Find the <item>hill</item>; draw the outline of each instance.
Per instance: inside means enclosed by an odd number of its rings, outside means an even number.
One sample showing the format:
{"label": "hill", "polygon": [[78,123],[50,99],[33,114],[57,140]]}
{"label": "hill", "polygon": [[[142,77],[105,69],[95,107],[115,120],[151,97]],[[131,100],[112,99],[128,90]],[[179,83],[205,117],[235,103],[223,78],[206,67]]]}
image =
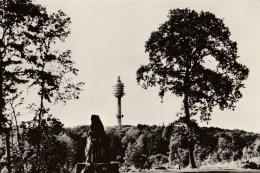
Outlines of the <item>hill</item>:
{"label": "hill", "polygon": [[[119,162],[123,168],[134,167],[138,169],[148,169],[161,166],[172,167],[176,165],[180,165],[180,167],[186,167],[188,164],[188,153],[187,146],[185,146],[187,138],[187,132],[184,126],[177,125],[173,123],[166,126],[156,126],[142,125],[140,124],[136,126],[126,125],[119,127],[118,126],[105,128],[109,144],[110,160]],[[196,144],[195,150],[196,164],[201,167],[205,167],[212,165],[231,163],[236,162],[235,167],[240,167],[246,163],[251,161],[258,162],[255,164],[260,164],[260,134],[245,131],[236,129],[232,130],[210,127],[210,128],[202,127],[197,129],[196,135],[194,137]],[[84,159],[84,150],[88,126],[79,126],[72,128],[66,128],[65,132],[73,141],[76,153],[75,154],[75,162],[82,162]]]}
{"label": "hill", "polygon": [[[119,162],[122,170],[136,169],[137,170],[144,169],[165,168],[170,169],[178,167],[185,168],[188,164],[187,136],[190,135],[184,126],[173,123],[166,126],[146,125],[140,124],[136,126],[128,125],[109,127],[105,128],[107,136],[110,161],[114,161]],[[196,164],[201,168],[217,167],[226,168],[240,168],[242,167],[259,168],[260,160],[260,134],[245,131],[236,129],[232,130],[210,127],[197,127],[196,131],[193,137],[195,140],[195,150]],[[85,159],[85,149],[89,126],[80,126],[69,128],[61,128],[54,125],[47,128],[42,132],[45,134],[44,142],[41,147],[43,161],[53,170],[62,168],[71,171],[77,163],[82,163]],[[31,129],[21,132],[19,147],[16,137],[16,133],[14,133],[11,142],[12,166],[14,169],[22,165],[33,165],[37,150],[37,146],[32,139],[37,139],[37,129]],[[0,169],[4,168],[6,161],[5,140],[5,136],[1,134],[0,145]],[[25,167],[22,169],[31,169]]]}

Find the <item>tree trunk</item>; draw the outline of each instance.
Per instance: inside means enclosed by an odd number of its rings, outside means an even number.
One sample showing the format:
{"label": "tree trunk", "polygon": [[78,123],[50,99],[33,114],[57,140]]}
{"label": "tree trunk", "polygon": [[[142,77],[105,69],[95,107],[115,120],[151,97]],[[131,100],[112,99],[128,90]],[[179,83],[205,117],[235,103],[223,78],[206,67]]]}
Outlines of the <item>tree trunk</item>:
{"label": "tree trunk", "polygon": [[7,165],[8,173],[11,173],[11,169],[12,171],[11,166],[11,161],[10,157],[11,159],[10,154],[10,131],[12,130],[8,129],[6,133],[6,141],[7,155]]}
{"label": "tree trunk", "polygon": [[[40,106],[38,117],[38,132],[42,131],[41,130],[41,124],[43,123],[41,123],[44,112],[44,81],[42,81],[41,84],[41,91]],[[41,141],[42,143],[41,139],[42,139],[41,137],[39,141],[37,141],[36,150],[37,154],[36,159],[36,168],[37,172],[40,172],[40,166],[41,152],[42,154],[41,147]],[[41,135],[40,133],[39,135]],[[43,69],[42,70],[43,72]]]}
{"label": "tree trunk", "polygon": [[[189,163],[188,167],[191,168],[197,168],[197,167],[195,163],[194,150],[195,142],[191,135],[189,140],[188,138],[188,144],[189,148],[188,146],[189,154]],[[190,133],[192,133],[192,129],[191,124],[189,108],[188,98],[187,94],[185,94],[184,99],[184,104],[185,118],[185,122],[187,126]]]}
{"label": "tree trunk", "polygon": [[189,148],[189,163],[188,167],[191,168],[197,168],[196,164],[195,164],[194,149],[194,144],[190,143],[192,144],[188,144],[190,145]]}
{"label": "tree trunk", "polygon": [[[20,134],[18,122],[16,113],[14,108],[12,104],[11,106],[13,110],[13,114],[15,121],[15,125],[17,132],[17,143],[20,154],[21,157],[24,152],[23,147],[21,145],[21,134]],[[22,162],[23,162],[22,166],[19,168],[22,173],[26,172],[25,171],[24,166],[24,160],[22,157]]]}
{"label": "tree trunk", "polygon": [[3,113],[5,104],[3,90],[3,71],[2,62],[2,58],[0,55],[0,127],[4,125],[5,121],[6,118],[5,118]]}

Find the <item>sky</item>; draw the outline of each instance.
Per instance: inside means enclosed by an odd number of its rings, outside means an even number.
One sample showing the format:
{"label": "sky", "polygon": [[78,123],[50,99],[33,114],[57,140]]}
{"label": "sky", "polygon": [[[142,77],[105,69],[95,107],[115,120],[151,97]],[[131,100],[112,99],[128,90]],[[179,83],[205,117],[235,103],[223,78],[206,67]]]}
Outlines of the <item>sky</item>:
{"label": "sky", "polygon": [[[167,16],[170,9],[179,8],[189,8],[198,11],[209,11],[215,14],[219,18],[224,19],[224,23],[228,26],[231,33],[231,40],[238,42],[238,55],[241,57],[237,60],[248,67],[250,71],[249,77],[245,83],[246,88],[242,90],[243,97],[236,105],[235,111],[229,110],[221,111],[217,108],[213,110],[212,119],[209,123],[197,121],[200,126],[211,126],[229,129],[240,129],[260,133],[260,90],[258,89],[260,84],[260,48],[260,19],[260,0],[186,0],[68,0],[37,0],[37,2],[45,6],[49,12],[64,11],[71,19],[71,34],[64,43],[57,45],[58,49],[68,49],[72,50],[72,56],[76,64],[75,65],[79,70],[79,74],[77,80],[85,82],[84,90],[81,94],[79,99],[70,101],[65,105],[59,104],[51,106],[51,113],[62,121],[66,127],[90,124],[90,118],[92,114],[99,115],[104,126],[112,126],[117,124],[116,114],[117,112],[117,100],[113,95],[113,87],[117,80],[117,76],[121,76],[121,79],[125,86],[125,95],[122,99],[122,112],[124,116],[122,123],[133,125],[141,124],[158,125],[167,125],[177,119],[176,113],[180,111],[181,99],[169,93],[164,99],[163,104],[158,94],[158,88],[150,88],[146,90],[136,83],[136,72],[140,65],[148,63],[148,55],[145,51],[144,46],[152,31],[155,31],[163,23],[167,20]],[[22,119],[29,119],[31,115],[25,113]]]}

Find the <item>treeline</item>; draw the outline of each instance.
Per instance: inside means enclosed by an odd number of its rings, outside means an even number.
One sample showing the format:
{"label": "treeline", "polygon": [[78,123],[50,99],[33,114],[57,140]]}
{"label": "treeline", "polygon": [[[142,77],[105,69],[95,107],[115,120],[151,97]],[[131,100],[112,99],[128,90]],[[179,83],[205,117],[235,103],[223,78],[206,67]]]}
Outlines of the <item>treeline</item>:
{"label": "treeline", "polygon": [[[106,130],[109,146],[110,160],[115,161],[120,163],[122,168],[129,168],[134,167],[138,169],[148,169],[161,166],[173,167],[176,165],[180,165],[180,167],[186,167],[189,163],[187,140],[189,140],[188,133],[186,127],[177,123],[173,123],[166,126],[155,126],[141,125],[133,126],[127,125],[119,127],[107,127]],[[253,158],[256,158],[260,156],[260,135],[239,130],[229,130],[210,127],[211,128],[197,127],[194,137],[195,141],[195,150],[194,150],[196,165],[201,166],[210,164],[213,165],[217,163],[224,162],[238,161],[245,162]],[[88,126],[77,126],[79,127],[65,129],[65,133],[68,139],[70,139],[74,153],[72,156],[73,164],[84,161],[84,149],[86,144],[87,132]]]}
{"label": "treeline", "polygon": [[[20,173],[50,172],[52,173],[56,172],[60,172],[61,168],[66,167],[68,165],[72,165],[73,149],[74,142],[72,142],[71,138],[66,136],[64,132],[63,124],[57,119],[51,116],[49,116],[41,120],[41,126],[35,126],[35,120],[27,122],[23,122],[19,127],[19,132],[15,129],[12,130],[10,142],[11,144],[10,148],[11,160],[11,172]],[[8,172],[7,167],[8,162],[7,158],[6,135],[0,135],[0,172],[4,173]]]}
{"label": "treeline", "polygon": [[[124,166],[129,167],[133,166],[140,169],[148,169],[159,166],[167,166],[172,167],[176,165],[180,165],[180,167],[186,167],[189,163],[188,148],[187,144],[189,139],[187,127],[173,123],[167,126],[154,126],[140,125],[134,126],[112,127],[106,128],[110,146],[111,159],[120,162]],[[221,162],[242,161],[246,161],[254,157],[259,157],[260,153],[260,135],[239,130],[227,130],[213,127],[209,128],[203,127],[201,128],[197,126],[194,137],[195,141],[195,150],[194,150],[196,165],[199,166],[210,164],[215,164]]]}
{"label": "treeline", "polygon": [[[31,127],[23,123],[20,129],[19,143],[17,139],[17,133],[13,132],[11,143],[11,152],[12,170],[20,172],[34,172],[40,162],[41,168],[37,168],[44,172],[60,172],[61,170],[71,172],[77,163],[81,163],[85,161],[85,149],[88,130],[90,126],[79,126],[72,128],[64,128],[62,123],[55,118],[49,117],[43,121],[41,130],[36,127]],[[109,145],[109,156],[111,161],[119,162],[122,169],[134,168],[139,169],[149,169],[162,166],[167,167],[173,167],[177,165],[184,167],[188,166],[189,160],[187,145],[188,138],[186,127],[175,123],[164,126],[155,126],[141,125],[133,126],[127,125],[119,127],[118,126],[105,128]],[[194,151],[196,164],[198,166],[227,162],[236,161],[244,162],[253,158],[260,158],[260,135],[239,130],[228,130],[216,128],[197,127],[194,137],[196,142]],[[0,157],[0,170],[5,170],[6,154],[4,140],[1,140]],[[40,139],[41,143],[37,143]]]}

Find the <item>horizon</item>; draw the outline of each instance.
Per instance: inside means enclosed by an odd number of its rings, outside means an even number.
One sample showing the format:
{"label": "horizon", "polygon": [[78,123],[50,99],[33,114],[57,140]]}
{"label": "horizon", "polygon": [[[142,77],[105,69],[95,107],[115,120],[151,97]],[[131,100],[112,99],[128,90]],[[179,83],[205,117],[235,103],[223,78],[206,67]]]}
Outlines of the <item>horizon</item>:
{"label": "horizon", "polygon": [[[249,68],[249,76],[245,83],[245,89],[242,90],[243,97],[237,102],[235,111],[229,110],[221,111],[214,107],[209,123],[197,121],[200,126],[242,130],[250,132],[260,133],[258,113],[260,109],[258,105],[260,102],[260,94],[258,87],[260,80],[258,75],[260,71],[260,61],[258,57],[260,53],[257,49],[260,45],[260,37],[257,35],[260,29],[260,21],[256,19],[260,16],[260,0],[255,0],[249,1],[243,0],[239,1],[233,0],[227,2],[223,0],[219,0],[209,1],[205,0],[191,1],[169,0],[161,1],[157,0],[147,1],[128,0],[124,1],[114,0],[107,2],[103,0],[94,1],[76,0],[37,0],[36,2],[45,6],[49,12],[54,12],[58,10],[64,11],[71,19],[71,35],[66,39],[64,43],[57,45],[57,49],[68,49],[72,50],[72,57],[75,62],[75,66],[79,68],[79,73],[78,80],[86,83],[84,90],[81,94],[79,99],[70,101],[65,105],[59,104],[51,107],[51,113],[63,123],[65,127],[70,127],[90,124],[90,116],[93,114],[99,115],[105,127],[115,125],[117,121],[116,116],[116,99],[113,95],[113,88],[119,75],[125,86],[125,95],[122,99],[122,113],[125,117],[121,120],[123,125],[127,124],[131,125],[144,124],[150,125],[167,124],[177,120],[176,114],[181,108],[180,98],[170,94],[166,95],[162,104],[156,87],[145,90],[137,83],[135,74],[139,66],[148,62],[148,55],[144,50],[145,41],[147,41],[151,32],[157,30],[158,26],[167,20],[167,16],[170,9],[179,8],[189,8],[198,11],[209,11],[215,14],[217,18],[224,18],[224,22],[231,32],[231,39],[237,42],[238,46],[238,55],[241,57],[237,60]],[[29,120],[33,116],[26,112],[20,120]]]}

